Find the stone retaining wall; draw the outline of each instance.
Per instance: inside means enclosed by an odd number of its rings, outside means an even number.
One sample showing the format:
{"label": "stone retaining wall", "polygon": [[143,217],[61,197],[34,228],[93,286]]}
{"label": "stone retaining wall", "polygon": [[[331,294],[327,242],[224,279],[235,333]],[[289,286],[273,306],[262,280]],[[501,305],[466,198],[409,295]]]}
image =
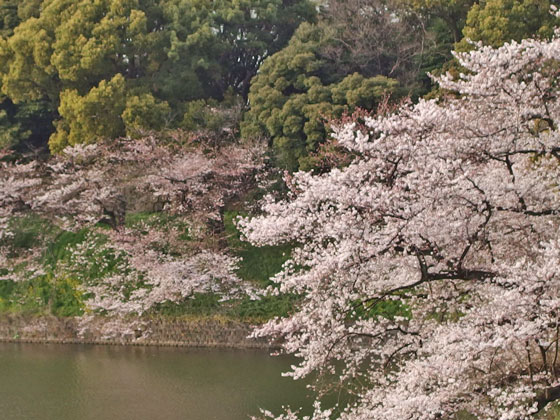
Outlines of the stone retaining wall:
{"label": "stone retaining wall", "polygon": [[240,322],[216,320],[212,319],[196,320],[164,318],[132,319],[122,320],[100,317],[89,319],[86,324],[82,318],[59,318],[51,316],[43,316],[39,317],[15,315],[1,315],[0,320],[0,342],[66,343],[121,345],[143,345],[193,347],[254,348],[267,349],[277,348],[278,344],[271,344],[265,340],[248,338],[253,326]]}

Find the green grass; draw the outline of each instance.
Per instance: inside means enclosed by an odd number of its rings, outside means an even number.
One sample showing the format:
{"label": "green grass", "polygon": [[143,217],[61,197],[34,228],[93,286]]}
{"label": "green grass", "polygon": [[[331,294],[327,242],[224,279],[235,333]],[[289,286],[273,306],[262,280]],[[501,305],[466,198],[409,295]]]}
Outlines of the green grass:
{"label": "green grass", "polygon": [[28,251],[37,246],[45,243],[58,233],[60,230],[48,221],[36,215],[31,214],[20,217],[14,217],[9,222],[9,229],[14,235],[5,239],[0,244],[5,246],[9,249],[11,257],[17,257],[21,251]]}
{"label": "green grass", "polygon": [[190,316],[205,317],[222,313],[222,304],[219,302],[220,296],[212,293],[196,293],[194,296],[180,303],[166,302],[157,305],[150,313],[160,315],[171,317],[177,317]]}
{"label": "green grass", "polygon": [[551,403],[549,408],[546,412],[544,411],[540,413],[536,416],[537,419],[542,420],[560,420],[560,403],[558,402],[553,402],[555,403]]}
{"label": "green grass", "polygon": [[0,281],[0,311],[5,312],[11,312],[37,314],[51,314],[57,316],[78,316],[83,314],[84,310],[84,306],[81,294],[77,289],[78,282],[74,279],[67,277],[57,277],[50,275],[42,275],[20,282],[16,283],[10,280]]}
{"label": "green grass", "polygon": [[[103,246],[107,241],[107,236],[84,229],[77,232],[62,231],[52,225],[47,221],[34,216],[28,216],[12,220],[11,229],[15,234],[6,245],[13,251],[11,257],[16,257],[18,250],[29,250],[35,247],[46,247],[38,261],[47,274],[37,276],[27,270],[27,263],[23,263],[13,268],[26,280],[16,282],[9,280],[0,280],[0,311],[7,311],[40,314],[48,313],[59,316],[74,316],[82,314],[84,310],[83,298],[78,286],[84,281],[94,281],[116,270],[120,258],[113,251]],[[86,263],[71,268],[72,250],[88,239],[94,243],[94,247],[85,253]],[[8,269],[0,269],[0,277],[9,273]]]}
{"label": "green grass", "polygon": [[47,247],[43,259],[44,264],[54,269],[58,264],[59,262],[67,260],[70,257],[72,248],[84,241],[89,232],[89,229],[82,229],[77,232],[61,231]]}
{"label": "green grass", "polygon": [[[14,236],[5,239],[1,245],[6,247],[9,251],[8,258],[17,258],[26,254],[33,249],[45,246],[47,250],[39,262],[52,274],[36,275],[28,271],[27,262],[23,262],[11,268],[26,279],[22,281],[0,280],[0,311],[5,312],[9,311],[39,314],[46,313],[63,316],[73,316],[83,313],[83,304],[80,294],[77,290],[77,281],[70,277],[58,277],[53,274],[48,263],[55,265],[57,261],[65,255],[68,243],[76,243],[83,239],[75,239],[77,234],[69,232],[64,232],[47,220],[32,214],[19,217],[15,217],[10,220],[9,227]],[[9,274],[8,268],[0,268],[0,277]],[[77,235],[82,238],[85,234]]]}
{"label": "green grass", "polygon": [[189,231],[189,226],[184,219],[178,216],[162,212],[138,212],[134,213],[127,213],[125,217],[125,227],[132,229],[137,229],[141,227],[153,227],[163,231],[167,231],[172,228],[177,229],[180,233],[178,238],[185,241],[189,241],[192,239]]}
{"label": "green grass", "polygon": [[10,309],[11,305],[11,300],[14,294],[16,283],[10,280],[0,280],[0,312],[4,312]]}
{"label": "green grass", "polygon": [[224,212],[224,226],[229,249],[237,256],[242,258],[237,274],[241,279],[249,281],[261,286],[266,286],[270,284],[269,278],[281,271],[283,263],[287,261],[290,257],[292,249],[291,245],[256,247],[240,239],[240,233],[237,229],[234,223],[238,215],[244,215],[236,211]]}
{"label": "green grass", "polygon": [[292,313],[299,299],[293,295],[267,296],[257,300],[252,300],[248,297],[241,299],[234,299],[220,303],[220,296],[212,293],[197,293],[193,297],[189,298],[182,302],[178,303],[167,302],[159,304],[150,311],[150,315],[159,315],[167,317],[198,317],[202,318],[219,316],[221,318],[253,323],[263,323],[277,316],[286,316]]}
{"label": "green grass", "polygon": [[252,300],[248,297],[236,302],[229,310],[226,314],[231,318],[246,322],[255,323],[263,323],[275,317],[285,317],[293,313],[300,300],[299,296],[291,295],[265,296],[258,300]]}
{"label": "green grass", "polygon": [[[43,265],[50,271],[56,271],[62,265],[66,264],[70,266],[69,273],[73,274],[76,278],[89,282],[93,282],[106,276],[112,274],[119,272],[119,266],[124,260],[124,256],[110,247],[106,247],[107,241],[107,236],[84,228],[77,232],[71,232],[65,231],[61,233],[48,245],[43,258]],[[84,244],[85,240],[94,245],[82,253],[85,262],[76,267],[72,262],[73,254],[78,246]]]}

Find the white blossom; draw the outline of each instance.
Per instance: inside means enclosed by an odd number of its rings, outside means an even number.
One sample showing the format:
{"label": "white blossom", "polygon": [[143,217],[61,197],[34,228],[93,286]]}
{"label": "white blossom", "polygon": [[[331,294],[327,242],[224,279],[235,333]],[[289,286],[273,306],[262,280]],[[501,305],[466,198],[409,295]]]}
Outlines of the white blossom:
{"label": "white blossom", "polygon": [[[368,118],[364,132],[353,123],[336,128],[334,135],[339,144],[360,155],[349,166],[318,175],[300,172],[292,176],[292,197],[284,201],[266,200],[261,216],[239,222],[247,239],[255,245],[300,244],[275,280],[281,291],[303,294],[305,298],[295,315],[266,323],[254,335],[283,337],[285,351],[302,358],[289,374],[297,379],[315,372],[328,377],[335,375],[353,401],[345,409],[317,410],[312,417],[368,420],[441,419],[464,409],[482,419],[527,419],[560,395],[559,375],[560,259],[560,133],[560,94],[557,72],[560,54],[560,38],[549,41],[526,40],[496,49],[485,47],[456,56],[467,71],[457,81],[447,74],[437,80],[443,89],[455,92],[455,96],[405,105],[391,115]],[[394,317],[374,315],[376,309],[397,299],[411,312]],[[296,419],[295,413],[288,412],[277,419]]]}

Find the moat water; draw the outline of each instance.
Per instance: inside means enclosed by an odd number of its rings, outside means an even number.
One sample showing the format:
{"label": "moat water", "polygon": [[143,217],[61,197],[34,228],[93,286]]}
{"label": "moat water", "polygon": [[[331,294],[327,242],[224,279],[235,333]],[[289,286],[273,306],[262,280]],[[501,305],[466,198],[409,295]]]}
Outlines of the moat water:
{"label": "moat water", "polygon": [[79,345],[45,345],[0,343],[0,418],[4,420],[111,420],[246,420],[263,408],[278,413],[282,405],[297,407],[309,405],[307,398],[308,392],[303,383],[281,376],[296,360],[286,357],[270,357],[266,351],[101,346]]}

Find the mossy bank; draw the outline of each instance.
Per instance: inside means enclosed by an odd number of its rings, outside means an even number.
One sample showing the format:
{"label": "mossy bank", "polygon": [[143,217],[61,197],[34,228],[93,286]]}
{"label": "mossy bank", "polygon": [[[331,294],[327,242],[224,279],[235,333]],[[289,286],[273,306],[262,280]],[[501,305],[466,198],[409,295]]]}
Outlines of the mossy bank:
{"label": "mossy bank", "polygon": [[108,333],[113,331],[116,323],[122,321],[106,317],[97,317],[88,321],[88,327],[84,330],[82,320],[78,317],[57,317],[50,315],[36,316],[26,315],[2,314],[0,318],[0,342],[79,344],[95,344],[141,346],[205,347],[212,348],[261,349],[274,349],[278,347],[278,343],[248,337],[255,326],[248,323],[217,318],[179,318],[161,317],[131,318],[126,321],[128,332],[116,335]]}

